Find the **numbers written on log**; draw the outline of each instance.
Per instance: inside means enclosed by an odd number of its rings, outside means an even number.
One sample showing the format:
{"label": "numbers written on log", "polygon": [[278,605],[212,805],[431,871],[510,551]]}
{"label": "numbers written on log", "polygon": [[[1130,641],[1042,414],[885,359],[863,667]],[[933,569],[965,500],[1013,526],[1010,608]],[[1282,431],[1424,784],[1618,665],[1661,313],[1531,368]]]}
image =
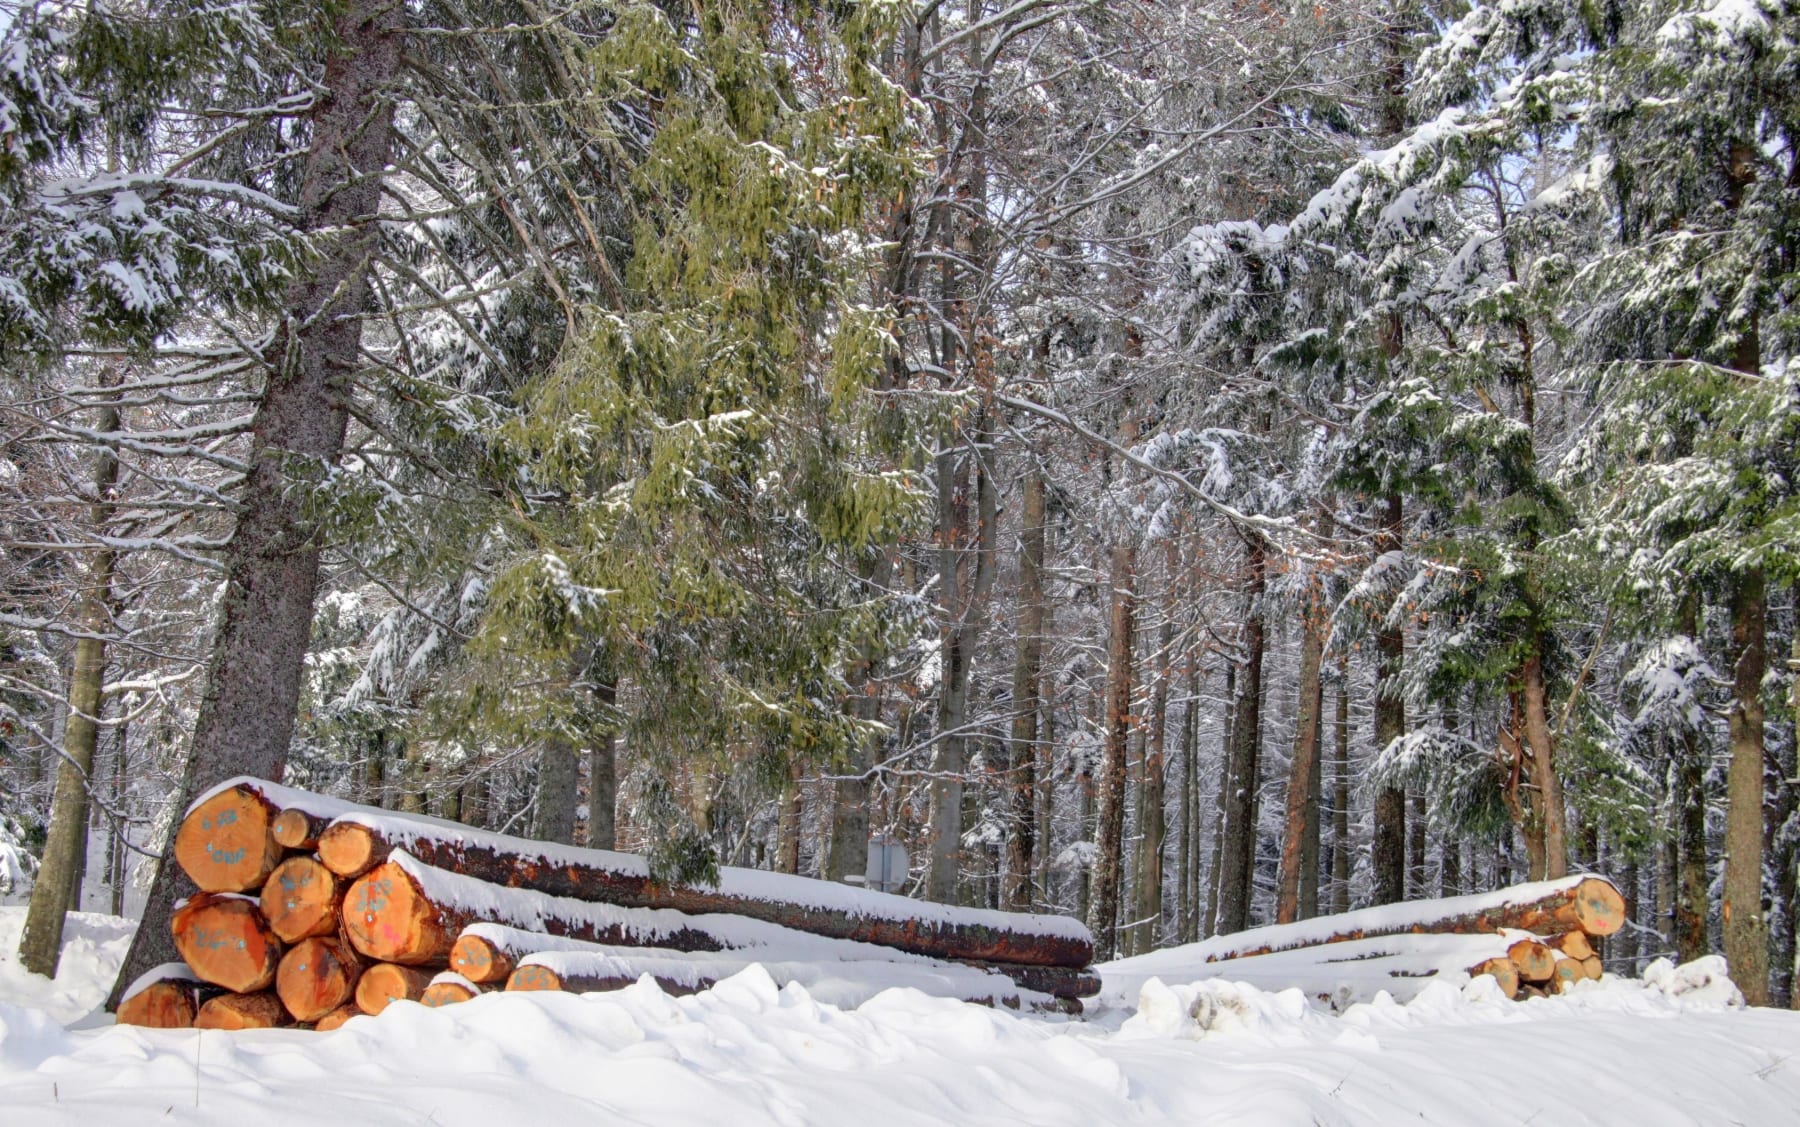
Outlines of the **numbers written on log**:
{"label": "numbers written on log", "polygon": [[171,928],[175,945],[183,960],[200,979],[241,994],[264,990],[274,982],[283,947],[264,920],[254,900],[232,894],[200,893],[187,901],[172,914]]}
{"label": "numbers written on log", "polygon": [[284,942],[293,943],[309,937],[331,935],[338,931],[340,895],[338,880],[332,872],[314,858],[296,855],[283,861],[272,872],[262,888],[259,905],[272,931]]}
{"label": "numbers written on log", "polygon": [[257,791],[241,786],[221,791],[198,804],[182,821],[175,838],[173,852],[177,863],[202,892],[258,892],[280,860],[283,850],[270,834],[270,824],[276,814],[275,808]]}

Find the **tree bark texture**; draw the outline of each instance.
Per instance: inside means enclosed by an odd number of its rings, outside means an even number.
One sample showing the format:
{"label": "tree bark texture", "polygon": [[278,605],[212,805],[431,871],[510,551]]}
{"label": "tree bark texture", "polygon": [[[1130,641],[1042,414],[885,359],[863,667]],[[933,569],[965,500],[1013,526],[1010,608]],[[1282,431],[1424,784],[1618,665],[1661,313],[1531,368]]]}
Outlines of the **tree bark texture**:
{"label": "tree bark texture", "polygon": [[1762,904],[1764,794],[1764,711],[1760,694],[1766,663],[1766,584],[1761,569],[1749,569],[1738,577],[1731,596],[1733,697],[1729,714],[1730,761],[1728,779],[1725,869],[1721,907],[1725,953],[1734,979],[1751,1005],[1768,1004],[1768,927]]}
{"label": "tree bark texture", "polygon": [[[239,519],[224,553],[225,581],[222,612],[184,777],[182,804],[207,787],[238,773],[279,780],[286,762],[308,647],[321,550],[308,494],[336,467],[346,435],[351,381],[361,362],[362,314],[369,308],[369,265],[375,249],[382,179],[390,158],[394,110],[389,88],[400,68],[406,8],[373,0],[350,0],[335,17],[335,40],[321,76],[321,91],[309,115],[311,141],[298,188],[299,226],[317,239],[321,251],[291,285],[284,304],[287,314],[266,353],[268,378],[252,422],[251,468],[238,497]],[[183,891],[175,867],[163,861],[108,1006],[137,975],[170,958],[168,907]]]}
{"label": "tree bark texture", "polygon": [[1128,748],[1132,722],[1130,711],[1134,684],[1133,667],[1136,568],[1136,547],[1116,546],[1112,549],[1111,572],[1112,586],[1103,754],[1097,786],[1096,848],[1089,902],[1088,924],[1101,958],[1110,958],[1118,946],[1117,927],[1123,880],[1123,844]]}
{"label": "tree bark texture", "polygon": [[[1321,727],[1323,700],[1321,672],[1325,623],[1323,602],[1315,588],[1303,615],[1298,711],[1288,785],[1276,914],[1277,923],[1288,923],[1317,914],[1317,866]],[[1311,904],[1303,903],[1302,889],[1311,875]]]}
{"label": "tree bark texture", "polygon": [[[1401,787],[1383,787],[1377,793],[1374,805],[1374,828],[1372,845],[1373,899],[1376,904],[1399,902],[1406,897],[1406,795]],[[1378,663],[1374,705],[1376,750],[1384,749],[1406,733],[1406,717],[1400,682],[1404,667],[1404,631],[1398,624],[1381,629],[1377,638]],[[1386,498],[1386,509],[1376,545],[1377,555],[1400,554],[1402,544],[1403,511],[1401,494],[1393,492]]]}
{"label": "tree bark texture", "polygon": [[1232,733],[1231,752],[1227,767],[1224,844],[1221,858],[1219,930],[1227,934],[1249,927],[1254,872],[1260,756],[1264,652],[1266,647],[1266,627],[1263,600],[1266,587],[1267,547],[1260,535],[1252,533],[1247,538],[1247,615],[1243,637],[1243,666],[1240,672]]}
{"label": "tree bark texture", "polygon": [[1041,709],[1040,689],[1044,635],[1043,570],[1046,564],[1045,485],[1041,472],[1034,468],[1027,472],[1023,487],[1023,511],[1019,545],[1018,623],[1012,686],[1013,717],[1010,731],[1008,849],[1001,907],[1009,910],[1028,911],[1032,902],[1031,880],[1035,848],[1035,805],[1037,786],[1038,722]]}

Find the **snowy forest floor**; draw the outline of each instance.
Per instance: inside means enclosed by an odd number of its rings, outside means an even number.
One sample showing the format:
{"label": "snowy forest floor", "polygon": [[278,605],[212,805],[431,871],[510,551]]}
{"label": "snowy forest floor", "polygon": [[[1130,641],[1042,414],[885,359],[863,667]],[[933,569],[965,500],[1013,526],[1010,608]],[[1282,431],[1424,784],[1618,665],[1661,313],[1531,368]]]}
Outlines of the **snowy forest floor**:
{"label": "snowy forest floor", "polygon": [[91,913],[73,917],[56,983],[23,972],[14,955],[25,910],[0,907],[0,1119],[9,1127],[40,1123],[251,1123],[510,1124],[514,1123],[751,1124],[1294,1124],[1770,1124],[1800,1122],[1800,1013],[1735,1008],[1732,988],[1705,963],[1641,981],[1609,977],[1560,997],[1513,1003],[1475,985],[1430,985],[1406,1006],[1381,998],[1332,1016],[1299,995],[1222,982],[1144,985],[1134,1003],[1121,992],[1087,1022],[1046,1021],[895,989],[851,1012],[816,1003],[799,986],[779,990],[755,968],[695,996],[671,999],[648,982],[608,995],[496,994],[437,1011],[404,1002],[331,1033],[157,1031],[115,1026],[95,1011],[130,936],[131,922]]}

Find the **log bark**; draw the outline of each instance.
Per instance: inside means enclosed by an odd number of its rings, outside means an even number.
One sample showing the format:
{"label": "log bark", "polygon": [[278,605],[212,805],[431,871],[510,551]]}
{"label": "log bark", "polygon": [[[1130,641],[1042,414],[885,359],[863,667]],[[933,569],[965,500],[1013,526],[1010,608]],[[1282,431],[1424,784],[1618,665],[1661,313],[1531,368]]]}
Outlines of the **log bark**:
{"label": "log bark", "polygon": [[363,1016],[363,1012],[353,1003],[338,1008],[318,1019],[314,1024],[314,1030],[318,1032],[327,1032],[339,1028],[354,1017]]}
{"label": "log bark", "polygon": [[262,991],[274,982],[283,947],[262,918],[255,901],[237,895],[201,892],[178,907],[170,921],[175,945],[183,960],[200,979],[241,994]]}
{"label": "log bark", "polygon": [[[223,554],[224,580],[220,614],[182,786],[184,800],[235,774],[280,779],[290,743],[306,663],[323,544],[314,498],[343,453],[353,381],[364,362],[361,348],[385,173],[390,163],[394,108],[390,85],[400,70],[407,8],[379,0],[351,0],[331,10],[333,28],[303,133],[310,140],[297,173],[295,222],[315,252],[294,275],[264,356],[266,378],[251,425],[250,468],[234,498],[239,516]],[[165,916],[185,883],[165,860],[151,886],[145,912],[109,1002],[148,967],[166,960]],[[262,877],[239,887],[261,887]]]}
{"label": "log bark", "polygon": [[199,1007],[193,1026],[198,1029],[235,1030],[274,1028],[291,1024],[292,1020],[274,992],[253,993],[225,993],[211,999]]}
{"label": "log bark", "polygon": [[361,1011],[372,1016],[378,1015],[394,1001],[405,1000],[418,1001],[434,979],[434,972],[413,967],[390,963],[377,963],[365,969],[357,984],[354,994],[355,1003]]}
{"label": "log bark", "polygon": [[176,862],[202,892],[259,892],[283,856],[283,849],[269,831],[279,811],[262,793],[247,785],[221,791],[195,806],[182,821],[175,837],[173,851]]}
{"label": "log bark", "polygon": [[351,1001],[355,994],[362,967],[361,961],[340,939],[314,937],[304,939],[283,956],[276,975],[276,993],[290,1014],[300,1022],[314,1022]]}
{"label": "log bark", "polygon": [[[1050,966],[1085,967],[1092,959],[1093,943],[1067,921],[1056,918],[942,908],[923,902],[851,890],[810,879],[724,868],[720,885],[714,888],[661,886],[649,878],[639,857],[608,852],[560,849],[547,855],[526,841],[470,831],[452,836],[432,834],[427,826],[402,838],[358,821],[339,821],[319,840],[319,859],[342,877],[368,872],[400,847],[428,866],[506,887],[528,888],[551,895],[634,908],[672,909],[690,914],[730,913],[821,936],[869,943],[931,956]],[[453,927],[441,950],[424,960],[447,957],[455,933],[474,919],[466,916]],[[358,910],[348,908],[355,887],[346,897],[346,924],[355,943]],[[818,900],[843,896],[855,898],[843,908],[821,905]]]}
{"label": "log bark", "polygon": [[1727,814],[1721,908],[1723,946],[1734,979],[1751,1006],[1769,1004],[1769,953],[1768,926],[1763,907],[1763,838],[1765,791],[1764,707],[1760,696],[1766,664],[1766,583],[1761,569],[1749,569],[1737,579],[1731,594],[1733,697],[1729,712],[1730,758],[1727,781]]}
{"label": "log bark", "polygon": [[271,930],[285,943],[296,943],[305,938],[337,934],[339,926],[341,896],[338,879],[323,864],[310,856],[289,857],[276,867],[263,886],[259,906]]}
{"label": "log bark", "polygon": [[1206,961],[1213,962],[1385,935],[1412,934],[1476,934],[1510,929],[1550,935],[1578,929],[1590,936],[1605,936],[1620,930],[1625,920],[1624,899],[1610,882],[1597,876],[1577,876],[1494,894],[1484,894],[1409,905],[1403,911],[1386,905],[1293,925],[1262,928],[1208,943]]}
{"label": "log bark", "polygon": [[[636,983],[642,977],[625,974],[564,974],[539,964],[527,964],[516,969],[507,979],[505,989],[510,992],[565,991],[575,993],[609,992],[623,989]],[[671,979],[652,976],[664,993],[676,996],[690,995],[716,985],[716,979],[703,976],[693,985]]]}

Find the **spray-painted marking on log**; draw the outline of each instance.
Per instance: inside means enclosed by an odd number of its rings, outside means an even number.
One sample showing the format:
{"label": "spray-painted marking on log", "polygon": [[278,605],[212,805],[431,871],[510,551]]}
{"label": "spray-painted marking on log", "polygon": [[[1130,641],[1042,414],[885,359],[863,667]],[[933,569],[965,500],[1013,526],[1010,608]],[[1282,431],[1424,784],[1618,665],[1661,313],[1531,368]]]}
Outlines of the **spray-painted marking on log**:
{"label": "spray-painted marking on log", "polygon": [[519,968],[512,977],[510,988],[522,990],[556,990],[560,984],[553,974],[543,967],[534,964]]}
{"label": "spray-painted marking on log", "polygon": [[196,946],[209,950],[246,950],[246,944],[243,938],[231,938],[224,930],[214,931],[202,928],[196,928],[194,934],[194,942]]}
{"label": "spray-painted marking on log", "polygon": [[351,910],[365,914],[366,922],[373,924],[377,914],[384,910],[393,892],[391,879],[384,878],[379,880],[366,881],[361,884],[357,902]]}
{"label": "spray-painted marking on log", "polygon": [[212,861],[216,864],[227,866],[235,865],[243,861],[246,852],[244,848],[229,851],[221,849],[209,842],[206,847]]}

